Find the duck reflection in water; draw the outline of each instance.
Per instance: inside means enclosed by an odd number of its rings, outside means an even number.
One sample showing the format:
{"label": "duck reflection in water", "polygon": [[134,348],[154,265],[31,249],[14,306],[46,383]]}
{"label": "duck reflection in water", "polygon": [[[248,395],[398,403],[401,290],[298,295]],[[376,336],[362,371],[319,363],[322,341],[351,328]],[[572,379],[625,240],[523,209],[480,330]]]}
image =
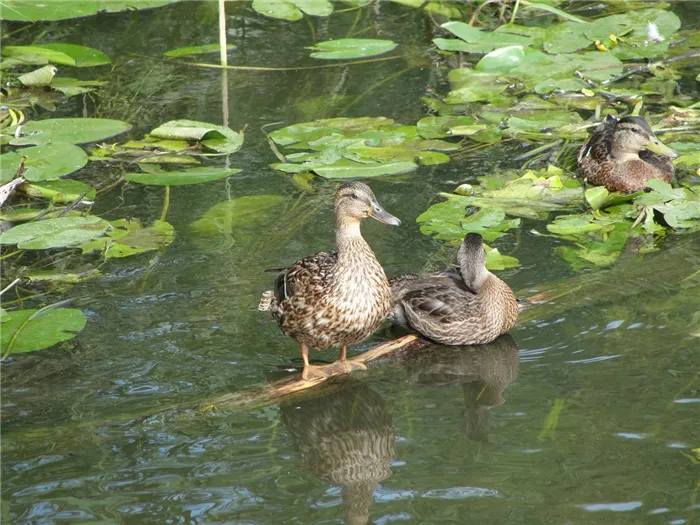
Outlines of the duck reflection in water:
{"label": "duck reflection in water", "polygon": [[320,391],[291,400],[280,405],[282,423],[286,426],[300,452],[302,469],[330,483],[342,485],[342,496],[345,513],[345,523],[351,525],[365,524],[369,522],[369,509],[377,484],[392,474],[389,465],[395,454],[395,433],[392,418],[379,394],[363,383],[349,378]]}
{"label": "duck reflection in water", "polygon": [[408,382],[434,386],[461,385],[466,409],[466,434],[469,439],[487,442],[490,425],[489,407],[504,404],[503,391],[517,378],[519,365],[519,347],[511,335],[505,334],[488,344],[469,346],[430,346],[405,357],[404,365],[408,369]]}

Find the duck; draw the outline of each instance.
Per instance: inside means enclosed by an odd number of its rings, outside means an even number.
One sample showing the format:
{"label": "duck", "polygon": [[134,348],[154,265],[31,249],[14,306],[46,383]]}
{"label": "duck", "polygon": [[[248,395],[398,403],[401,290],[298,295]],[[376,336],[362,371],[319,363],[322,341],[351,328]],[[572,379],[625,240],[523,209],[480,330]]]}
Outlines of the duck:
{"label": "duck", "polygon": [[[304,365],[302,379],[309,381],[366,368],[362,363],[352,363],[346,359],[347,346],[361,342],[374,332],[386,318],[393,305],[393,296],[385,273],[372,250],[361,234],[360,222],[368,216],[384,224],[398,226],[402,222],[382,207],[368,185],[357,181],[342,184],[337,190],[334,202],[337,250],[320,252],[297,261],[277,274],[273,290],[265,291],[259,306],[259,310],[270,311],[283,333],[299,342]],[[322,350],[333,346],[341,347],[338,359],[329,366],[310,365],[308,356],[310,348]]]}
{"label": "duck", "polygon": [[508,331],[515,325],[518,315],[518,306],[515,296],[508,285],[486,269],[486,257],[482,236],[476,233],[467,233],[458,250],[457,257],[458,267],[439,272],[419,275],[409,274],[396,277],[390,280],[395,306],[389,316],[391,322],[416,331],[425,338],[442,345],[466,345],[487,344]]}
{"label": "duck", "polygon": [[662,143],[655,135],[647,121],[641,117],[629,116],[620,119],[608,114],[606,119],[597,127],[591,137],[581,148],[578,155],[579,175],[592,185],[603,186],[610,191],[627,193],[643,191],[650,179],[660,179],[670,184],[675,172],[672,159],[678,157],[678,153]]}

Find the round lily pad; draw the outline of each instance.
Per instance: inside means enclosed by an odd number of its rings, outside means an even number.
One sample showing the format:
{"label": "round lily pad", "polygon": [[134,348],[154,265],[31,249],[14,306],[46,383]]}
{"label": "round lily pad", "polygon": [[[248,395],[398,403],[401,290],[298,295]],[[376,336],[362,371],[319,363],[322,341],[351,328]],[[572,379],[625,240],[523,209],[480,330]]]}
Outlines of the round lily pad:
{"label": "round lily pad", "polygon": [[390,40],[370,39],[362,39],[348,38],[321,42],[314,46],[306,47],[316,52],[309,55],[313,58],[326,59],[347,59],[377,56],[388,52],[396,48],[397,44]]}
{"label": "round lily pad", "polygon": [[20,224],[5,232],[0,235],[0,244],[15,244],[22,249],[42,249],[66,247],[82,243],[103,235],[109,226],[109,222],[98,217],[89,216],[87,217],[64,217]]}
{"label": "round lily pad", "polygon": [[11,180],[16,172],[22,156],[26,156],[24,178],[29,181],[41,181],[57,179],[80,169],[87,164],[87,156],[81,148],[72,144],[52,143],[11,152],[0,156],[0,180],[5,181]]}
{"label": "round lily pad", "polygon": [[48,348],[60,342],[72,339],[84,328],[87,318],[83,312],[77,309],[67,308],[54,308],[43,311],[31,309],[4,313],[2,325],[2,332],[0,338],[0,346],[3,354],[10,350],[12,354],[30,352]]}
{"label": "round lily pad", "polygon": [[13,145],[36,145],[61,142],[75,144],[87,143],[105,139],[124,132],[130,129],[131,125],[126,122],[117,120],[96,118],[60,118],[35,121],[31,121],[23,125],[21,129],[21,136],[9,141]]}

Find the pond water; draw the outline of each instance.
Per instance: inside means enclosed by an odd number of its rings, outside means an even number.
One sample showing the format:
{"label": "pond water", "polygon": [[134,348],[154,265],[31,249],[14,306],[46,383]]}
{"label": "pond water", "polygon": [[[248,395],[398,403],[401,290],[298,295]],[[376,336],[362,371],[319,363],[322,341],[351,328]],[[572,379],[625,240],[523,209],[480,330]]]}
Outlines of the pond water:
{"label": "pond water", "polygon": [[[519,257],[522,266],[498,274],[522,295],[535,294],[557,279],[586,282],[595,272],[599,284],[573,296],[566,308],[534,310],[509,335],[480,348],[434,348],[388,359],[331,385],[286,402],[241,410],[209,403],[219,395],[258,387],[301,368],[299,349],[257,305],[260,294],[272,284],[272,274],[263,272],[333,245],[332,196],[337,183],[315,178],[312,193],[299,190],[290,177],[268,168],[275,160],[261,126],[339,116],[386,116],[410,124],[427,115],[421,96],[446,91],[445,74],[417,51],[417,58],[302,71],[228,71],[229,126],[246,131],[244,147],[227,162],[244,171],[225,181],[171,189],[168,217],[178,237],[165,251],[105,263],[102,278],[72,288],[90,320],[78,338],[55,349],[17,356],[2,366],[3,523],[48,523],[419,523],[700,524],[700,477],[690,449],[700,447],[700,387],[698,367],[700,316],[697,271],[700,266],[699,234],[666,237],[659,251],[647,254],[624,253],[613,269],[575,272],[555,251],[563,241],[529,235],[533,222],[494,243],[503,253]],[[183,118],[222,124],[222,72],[162,60],[162,52],[177,47],[216,42],[217,14],[215,2],[187,2],[149,11],[104,15],[32,27],[6,40],[26,45],[37,38],[95,46],[116,62],[96,97],[72,97],[54,116],[100,116],[130,121],[135,138],[166,120]],[[381,204],[404,221],[400,229],[367,222],[364,233],[389,275],[444,264],[454,253],[441,242],[421,234],[415,220],[442,192],[496,170],[521,167],[512,158],[533,146],[510,142],[402,176],[369,181]],[[277,67],[318,65],[302,48],[312,43],[309,25],[264,19],[242,3],[230,3],[228,22],[232,64]],[[352,26],[369,28],[361,35],[391,38],[407,48],[426,49],[433,35],[432,21],[417,11],[383,2],[381,8],[341,13],[312,22],[317,40],[344,37]],[[202,236],[191,226],[213,206],[233,197],[269,193],[285,197],[280,212],[213,238]],[[164,195],[162,187],[131,185],[100,198],[96,212],[105,218],[140,217],[145,224],[160,217]],[[94,181],[114,167],[92,163],[78,175]],[[395,336],[385,327],[352,353]],[[684,20],[697,20],[698,4],[678,6]],[[332,361],[334,350],[312,356]]]}

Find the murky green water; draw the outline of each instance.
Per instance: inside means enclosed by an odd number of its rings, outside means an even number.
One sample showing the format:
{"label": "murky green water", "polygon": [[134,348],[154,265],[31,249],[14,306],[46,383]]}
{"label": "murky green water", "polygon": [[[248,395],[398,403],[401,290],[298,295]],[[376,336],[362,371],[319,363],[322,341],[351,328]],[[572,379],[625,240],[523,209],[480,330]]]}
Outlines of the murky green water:
{"label": "murky green water", "polygon": [[[292,72],[233,71],[228,73],[230,124],[234,130],[247,126],[245,146],[229,162],[245,171],[227,181],[172,189],[168,219],[177,230],[178,240],[149,264],[149,255],[105,264],[103,279],[73,288],[72,296],[87,297],[88,326],[76,341],[59,349],[23,355],[2,366],[3,514],[11,523],[156,523],[417,523],[688,524],[700,522],[700,475],[688,449],[700,447],[700,383],[697,378],[700,311],[697,276],[682,280],[700,268],[700,236],[668,237],[659,253],[625,254],[598,287],[578,295],[564,308],[535,311],[509,335],[480,348],[432,348],[411,356],[397,356],[305,397],[253,410],[166,410],[190,402],[203,405],[220,394],[259,386],[300,366],[297,344],[280,333],[272,319],[257,311],[257,299],[272,281],[264,271],[333,245],[331,182],[314,181],[315,193],[304,193],[267,165],[276,161],[260,128],[266,124],[335,116],[385,116],[410,124],[427,114],[419,98],[429,91],[444,91],[444,72],[426,63],[400,60],[351,67]],[[134,137],[174,117],[222,123],[221,71],[178,66],[160,59],[163,50],[216,41],[216,4],[190,2],[153,11],[101,16],[37,27],[18,34],[12,40],[27,44],[46,28],[51,39],[97,47],[117,62],[98,100],[76,97],[57,110],[57,116],[93,115],[124,119],[135,124]],[[370,182],[381,203],[405,222],[399,229],[366,223],[364,233],[390,275],[449,260],[450,250],[420,233],[414,219],[443,191],[497,169],[519,167],[507,158],[528,147],[514,143],[401,177]],[[241,5],[230,5],[229,38],[236,45],[235,64],[278,66],[313,65],[301,47],[310,44],[309,26],[266,20]],[[495,243],[502,252],[518,256],[523,267],[499,274],[517,290],[533,294],[554,280],[576,275],[554,252],[559,241],[527,235],[533,224]],[[265,221],[208,239],[191,231],[190,225],[217,203],[253,193],[285,196],[285,209]],[[396,6],[383,3],[379,13],[358,21],[375,33],[424,50],[432,37],[430,20]],[[107,218],[140,217],[146,222],[161,216],[163,188],[132,185],[103,197],[97,211]],[[356,17],[352,11],[315,24],[318,40],[344,36]],[[83,176],[92,180],[113,168],[90,164]],[[385,329],[361,347],[393,336]],[[682,5],[683,14],[699,13],[693,6]]]}

